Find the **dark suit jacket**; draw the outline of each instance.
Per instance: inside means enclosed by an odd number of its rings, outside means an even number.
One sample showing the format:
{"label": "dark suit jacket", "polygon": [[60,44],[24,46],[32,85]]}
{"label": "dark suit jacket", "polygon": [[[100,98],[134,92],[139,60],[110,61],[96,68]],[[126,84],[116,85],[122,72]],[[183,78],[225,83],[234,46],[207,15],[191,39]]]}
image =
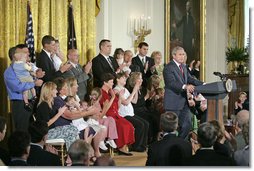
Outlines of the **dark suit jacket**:
{"label": "dark suit jacket", "polygon": [[53,81],[54,78],[61,76],[61,71],[57,71],[55,70],[53,62],[50,60],[47,54],[43,49],[39,54],[37,58],[36,59],[36,65],[37,67],[43,69],[41,70],[45,71],[45,75],[42,79],[44,82]]}
{"label": "dark suit jacket", "polygon": [[154,143],[149,146],[148,151],[148,155],[146,163],[146,166],[174,166],[178,165],[179,166],[183,165],[184,160],[192,155],[192,147],[190,143],[179,137],[178,136],[177,138],[175,134],[169,134],[165,136],[164,136],[162,140]]}
{"label": "dark suit jacket", "polygon": [[67,71],[61,75],[63,76],[61,77],[68,78],[73,77],[77,79],[78,87],[78,91],[77,93],[80,99],[80,100],[84,100],[84,98],[87,92],[87,82],[89,78],[89,75],[84,72],[82,67],[79,63],[77,66],[77,68],[73,67],[68,71]]}
{"label": "dark suit jacket", "polygon": [[54,154],[44,150],[39,146],[31,144],[30,152],[29,156],[27,160],[27,163],[32,166],[61,166],[60,157]]}
{"label": "dark suit jacket", "polygon": [[185,84],[200,85],[204,84],[202,82],[193,78],[188,72],[186,67],[183,67],[184,74],[184,78],[179,68],[175,62],[174,61],[170,61],[170,63],[169,63],[164,67],[163,74],[165,85],[164,105],[164,107],[166,111],[177,110],[182,110],[187,102],[187,100],[186,95],[187,97],[186,91],[183,90],[182,87]]}
{"label": "dark suit jacket", "polygon": [[143,84],[141,85],[146,86],[149,78],[151,77],[152,73],[150,69],[154,64],[154,62],[153,58],[146,56],[146,61],[144,62],[148,62],[148,69],[145,74],[144,70],[144,66],[141,60],[140,61],[138,54],[136,57],[132,58],[132,64],[135,65],[139,66],[140,70],[141,74],[142,72]]}
{"label": "dark suit jacket", "polygon": [[27,164],[28,163],[22,160],[14,160],[10,162],[9,166],[30,166]]}
{"label": "dark suit jacket", "polygon": [[197,150],[196,154],[192,156],[188,159],[186,161],[185,165],[190,166],[235,166],[235,163],[233,159],[217,153],[213,150],[209,149],[204,149],[200,150],[201,149]]}
{"label": "dark suit jacket", "polygon": [[1,148],[0,149],[0,159],[3,161],[6,166],[8,166],[10,162],[10,158],[11,159],[9,154],[5,149]]}
{"label": "dark suit jacket", "polygon": [[92,64],[92,68],[94,83],[93,87],[100,87],[104,84],[103,83],[101,80],[102,75],[106,73],[110,73],[115,76],[116,75],[115,73],[119,66],[117,62],[114,58],[110,56],[109,58],[111,59],[114,70],[111,68],[108,62],[102,54],[98,54],[94,59],[93,57]]}

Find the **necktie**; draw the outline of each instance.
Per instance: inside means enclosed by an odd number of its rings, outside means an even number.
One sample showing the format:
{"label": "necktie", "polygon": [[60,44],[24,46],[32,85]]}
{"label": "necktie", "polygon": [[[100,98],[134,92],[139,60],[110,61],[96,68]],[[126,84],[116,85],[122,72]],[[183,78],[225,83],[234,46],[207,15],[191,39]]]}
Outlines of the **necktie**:
{"label": "necktie", "polygon": [[82,71],[77,64],[75,67],[78,72],[82,72]]}
{"label": "necktie", "polygon": [[53,58],[53,55],[51,54],[50,58],[52,65],[55,71],[55,66]]}
{"label": "necktie", "polygon": [[143,56],[142,61],[143,66],[145,66],[145,58]]}
{"label": "necktie", "polygon": [[114,69],[112,63],[112,62],[109,57],[107,59],[109,64],[113,71],[114,71]]}
{"label": "necktie", "polygon": [[179,67],[183,77],[184,77],[184,72],[182,66],[183,65],[179,65]]}

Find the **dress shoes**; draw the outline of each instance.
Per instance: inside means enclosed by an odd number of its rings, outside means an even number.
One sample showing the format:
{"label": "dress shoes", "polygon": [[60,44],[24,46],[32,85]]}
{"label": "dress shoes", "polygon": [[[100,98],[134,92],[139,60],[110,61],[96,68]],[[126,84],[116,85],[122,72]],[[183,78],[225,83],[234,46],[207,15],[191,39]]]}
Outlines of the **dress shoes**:
{"label": "dress shoes", "polygon": [[133,156],[133,154],[131,153],[124,152],[119,150],[118,153],[120,155]]}
{"label": "dress shoes", "polygon": [[117,146],[114,141],[115,140],[110,140],[105,142],[108,144],[113,148],[117,148]]}
{"label": "dress shoes", "polygon": [[99,144],[99,148],[105,151],[108,149],[105,145],[104,141],[101,141]]}

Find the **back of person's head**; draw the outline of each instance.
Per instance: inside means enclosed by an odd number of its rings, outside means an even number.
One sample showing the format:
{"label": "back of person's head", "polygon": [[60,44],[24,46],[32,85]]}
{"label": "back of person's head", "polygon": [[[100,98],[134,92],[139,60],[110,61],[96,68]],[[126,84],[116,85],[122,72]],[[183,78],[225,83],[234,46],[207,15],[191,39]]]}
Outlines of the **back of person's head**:
{"label": "back of person's head", "polygon": [[71,159],[72,163],[81,163],[85,165],[88,165],[89,163],[89,156],[91,145],[86,142],[83,140],[79,139],[72,143],[70,147],[69,148],[68,153]]}
{"label": "back of person's head", "polygon": [[178,116],[173,112],[166,112],[162,114],[161,113],[160,122],[160,127],[163,132],[173,132],[177,130],[178,124]]}
{"label": "back of person's head", "polygon": [[10,49],[9,47],[8,55],[10,60],[12,61],[13,60],[16,49],[16,47],[11,47]]}
{"label": "back of person's head", "polygon": [[148,47],[149,45],[145,42],[140,42],[138,46],[138,48],[142,48],[143,46]]}
{"label": "back of person's head", "polygon": [[102,39],[99,44],[99,48],[101,51],[101,47],[105,45],[106,42],[110,42],[110,40],[106,39]]}
{"label": "back of person's head", "polygon": [[217,138],[217,134],[215,129],[213,125],[208,122],[204,122],[206,123],[202,123],[199,127],[198,130],[197,134],[198,132],[198,141],[202,147],[212,147],[214,144]]}
{"label": "back of person's head", "polygon": [[223,125],[218,122],[220,121],[214,120],[208,122],[213,125],[216,131],[217,135],[217,141],[219,141],[224,137],[225,129]]}
{"label": "back of person's head", "polygon": [[45,35],[42,39],[42,44],[43,48],[46,44],[51,44],[52,41],[55,41],[55,38],[54,37],[49,35]]}
{"label": "back of person's head", "polygon": [[115,162],[111,157],[107,155],[103,155],[103,156],[98,157],[94,163],[94,166],[116,166]]}
{"label": "back of person's head", "polygon": [[0,132],[3,132],[5,128],[6,124],[6,118],[1,116],[0,117]]}
{"label": "back of person's head", "polygon": [[241,128],[243,124],[247,123],[248,121],[249,123],[249,111],[247,110],[242,110],[238,112],[236,116],[236,122],[238,123],[238,127],[240,127]]}
{"label": "back of person's head", "polygon": [[38,143],[42,141],[48,133],[48,128],[49,130],[47,122],[39,120],[36,121],[31,123],[29,126],[28,130],[30,134],[31,138],[31,142],[34,143]]}
{"label": "back of person's head", "polygon": [[115,77],[113,77],[115,76],[110,73],[106,73],[102,75],[102,82],[108,82],[110,80],[114,80]]}
{"label": "back of person's head", "polygon": [[29,133],[24,131],[14,131],[10,136],[8,140],[8,146],[9,152],[11,157],[17,157],[17,158],[21,157],[26,154],[28,155],[30,150],[29,145],[30,147],[31,138]]}

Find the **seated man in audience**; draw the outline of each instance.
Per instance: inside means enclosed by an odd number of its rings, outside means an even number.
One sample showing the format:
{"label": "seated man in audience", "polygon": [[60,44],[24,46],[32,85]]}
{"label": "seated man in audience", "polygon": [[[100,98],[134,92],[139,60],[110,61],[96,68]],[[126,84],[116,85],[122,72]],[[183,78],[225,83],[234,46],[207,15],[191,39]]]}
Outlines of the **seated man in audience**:
{"label": "seated man in audience", "polygon": [[217,138],[217,133],[213,125],[207,122],[205,122],[200,125],[198,129],[198,141],[201,147],[200,149],[196,151],[195,155],[191,156],[188,160],[187,158],[185,165],[190,166],[234,166],[235,164],[234,160],[231,158],[218,153],[213,149],[213,146]]}
{"label": "seated man in audience", "polygon": [[249,166],[250,164],[250,158],[249,141],[249,121],[248,123],[244,123],[242,127],[242,131],[243,137],[245,141],[246,145],[243,149],[239,150],[237,150],[234,154],[234,158],[236,162],[237,165],[240,166]]}
{"label": "seated man in audience", "polygon": [[34,166],[61,166],[60,158],[57,155],[47,151],[43,149],[44,146],[47,139],[48,130],[48,126],[46,122],[44,121],[36,121],[32,123],[31,123],[28,129],[29,132],[31,136],[31,143],[30,154],[27,161],[29,165]]}
{"label": "seated man in audience", "polygon": [[95,166],[116,166],[115,161],[111,157],[107,155],[104,155],[99,157],[95,160],[94,165]]}
{"label": "seated man in audience", "polygon": [[92,149],[91,145],[86,142],[83,140],[76,140],[70,147],[68,151],[68,154],[72,162],[71,166],[89,166],[90,164],[90,158]]}
{"label": "seated man in audience", "polygon": [[9,166],[28,166],[27,161],[30,151],[30,146],[31,138],[28,132],[22,131],[14,131],[10,136],[8,140],[8,146],[11,158],[11,162],[10,162]]}
{"label": "seated man in audience", "polygon": [[146,166],[171,166],[182,165],[186,158],[190,157],[192,154],[192,148],[190,143],[181,138],[176,136],[178,124],[178,118],[176,114],[172,112],[167,112],[162,114],[161,115],[160,122],[160,126],[163,132],[163,139],[150,145],[148,149],[148,155],[146,163]]}
{"label": "seated man in audience", "polygon": [[242,128],[243,125],[249,122],[249,111],[247,110],[241,110],[241,111],[237,113],[235,120],[235,136],[231,134],[227,134],[227,138],[231,144],[234,151],[243,149],[247,145],[243,137]]}

